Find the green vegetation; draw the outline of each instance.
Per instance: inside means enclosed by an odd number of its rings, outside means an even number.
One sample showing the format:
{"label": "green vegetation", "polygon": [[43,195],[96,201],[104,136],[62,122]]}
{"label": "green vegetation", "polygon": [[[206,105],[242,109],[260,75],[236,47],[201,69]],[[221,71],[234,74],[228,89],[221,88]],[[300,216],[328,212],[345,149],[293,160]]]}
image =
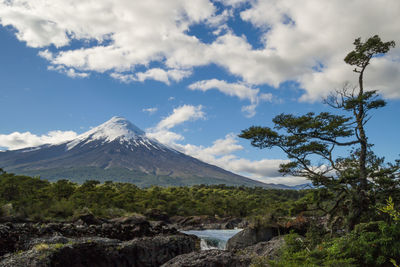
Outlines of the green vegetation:
{"label": "green vegetation", "polygon": [[[253,126],[243,131],[239,137],[250,139],[252,145],[261,149],[277,147],[283,150],[291,161],[281,165],[280,173],[309,178],[316,189],[300,191],[239,187],[231,187],[224,185],[161,188],[156,186],[143,189],[128,183],[99,182],[91,180],[79,185],[66,180],[61,180],[53,183],[37,178],[8,174],[0,170],[0,203],[3,216],[18,215],[36,219],[64,219],[89,211],[98,216],[111,217],[131,212],[145,213],[154,210],[165,212],[169,215],[209,215],[245,217],[252,217],[254,226],[265,226],[285,217],[298,216],[292,223],[303,222],[307,227],[304,237],[294,232],[285,236],[286,245],[281,249],[280,257],[272,261],[262,257],[255,258],[251,266],[397,266],[400,261],[400,210],[398,206],[400,202],[400,160],[389,164],[374,154],[366,133],[365,125],[371,117],[370,111],[384,107],[386,103],[374,90],[364,90],[364,73],[372,58],[386,53],[395,45],[393,41],[383,43],[378,36],[374,36],[362,43],[360,37],[354,41],[355,49],[344,58],[345,62],[355,67],[354,71],[358,76],[358,85],[354,88],[347,85],[326,99],[325,103],[338,110],[339,115],[323,112],[319,114],[311,113],[304,115],[280,114],[273,119],[274,127]],[[347,149],[348,155],[341,155]]]}
{"label": "green vegetation", "polygon": [[[353,67],[358,76],[358,86],[352,87],[348,84],[326,99],[325,103],[338,110],[339,115],[323,112],[319,114],[311,113],[300,116],[289,114],[280,114],[273,119],[274,128],[254,126],[242,131],[240,137],[251,140],[252,145],[261,149],[277,147],[286,153],[291,162],[281,165],[280,173],[305,177],[317,188],[296,203],[292,208],[310,218],[324,218],[328,221],[326,226],[311,224],[305,237],[293,233],[285,237],[286,245],[282,250],[280,259],[270,262],[265,259],[257,259],[253,266],[265,266],[269,262],[270,266],[397,266],[396,262],[400,262],[400,214],[395,205],[400,203],[400,181],[399,177],[400,161],[393,163],[385,163],[384,158],[377,157],[372,150],[373,145],[368,141],[365,125],[371,118],[370,111],[384,107],[387,103],[373,90],[364,90],[364,73],[372,58],[386,53],[396,44],[392,41],[383,43],[377,34],[364,42],[359,38],[354,41],[355,49],[346,56],[344,61]],[[341,155],[346,148],[349,155]]]}
{"label": "green vegetation", "polygon": [[386,220],[373,221],[366,223],[360,223],[349,233],[332,238],[327,232],[321,242],[315,243],[310,232],[305,238],[293,233],[285,237],[286,245],[282,250],[281,259],[269,262],[273,266],[396,266],[395,264],[400,261],[400,223],[397,216],[400,213],[393,208],[393,202],[389,199],[387,205],[379,210],[383,213],[387,213],[389,217],[382,216]]}
{"label": "green vegetation", "polygon": [[300,191],[241,187],[231,187],[223,185],[199,185],[191,187],[162,187],[154,186],[142,189],[130,183],[116,183],[108,181],[102,184],[94,180],[87,181],[81,185],[65,180],[60,180],[56,182],[51,182],[37,178],[16,175],[2,172],[0,176],[0,205],[3,215],[16,215],[37,220],[62,220],[71,218],[80,214],[90,212],[97,216],[108,218],[133,213],[144,213],[154,210],[165,212],[170,216],[178,215],[185,216],[195,215],[228,216],[245,217],[274,212],[278,216],[289,216],[291,209],[286,209],[297,201],[306,194]]}

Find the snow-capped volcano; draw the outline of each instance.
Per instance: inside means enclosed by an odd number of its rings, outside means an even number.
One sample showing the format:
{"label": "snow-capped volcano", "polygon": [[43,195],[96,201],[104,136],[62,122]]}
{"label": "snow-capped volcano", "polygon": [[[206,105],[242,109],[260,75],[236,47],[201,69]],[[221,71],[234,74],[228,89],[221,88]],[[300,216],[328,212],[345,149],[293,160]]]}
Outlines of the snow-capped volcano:
{"label": "snow-capped volcano", "polygon": [[93,179],[104,181],[108,180],[134,183],[140,186],[159,185],[223,184],[233,185],[266,186],[266,184],[240,176],[186,155],[158,142],[146,136],[145,132],[127,120],[121,117],[113,117],[108,121],[82,134],[70,141],[55,145],[45,145],[38,147],[9,151],[0,153],[0,167],[10,172],[29,175],[38,175],[49,180],[68,179],[78,182]]}
{"label": "snow-capped volcano", "polygon": [[80,135],[75,139],[66,143],[67,150],[70,150],[77,146],[82,146],[87,145],[95,141],[99,141],[103,143],[109,143],[114,141],[118,141],[121,145],[130,146],[132,151],[136,147],[143,146],[149,149],[165,149],[166,147],[157,141],[153,139],[149,139],[141,129],[124,118],[122,117],[114,117],[106,122]]}
{"label": "snow-capped volcano", "polygon": [[[122,117],[112,117],[111,119],[104,123],[78,136],[74,141],[75,142],[84,140],[88,139],[93,140],[104,140],[110,142],[118,138],[121,138],[125,140],[133,139],[138,136],[142,136],[146,133],[140,129],[129,121]],[[70,142],[70,146],[73,146],[72,142]]]}

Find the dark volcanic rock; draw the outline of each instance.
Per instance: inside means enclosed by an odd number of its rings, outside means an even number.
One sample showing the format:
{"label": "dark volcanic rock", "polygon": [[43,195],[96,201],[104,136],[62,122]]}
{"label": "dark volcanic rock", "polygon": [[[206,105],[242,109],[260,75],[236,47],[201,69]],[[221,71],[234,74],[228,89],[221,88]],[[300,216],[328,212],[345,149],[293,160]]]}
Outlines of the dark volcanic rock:
{"label": "dark volcanic rock", "polygon": [[94,216],[93,214],[83,214],[78,217],[78,221],[79,220],[83,223],[87,225],[97,225],[102,223],[104,221],[102,221]]}
{"label": "dark volcanic rock", "polygon": [[232,252],[219,250],[205,250],[207,251],[194,252],[187,254],[180,255],[174,258],[161,266],[166,267],[221,267],[225,266],[234,267],[248,267],[251,262],[251,258],[246,255],[237,255]]}
{"label": "dark volcanic rock", "polygon": [[40,243],[36,243],[32,248],[27,251],[5,256],[0,263],[0,266],[9,267],[27,266],[34,267],[47,267],[51,266],[68,267],[78,266],[97,267],[105,267],[112,266],[117,267],[140,266],[159,266],[178,255],[196,250],[198,241],[194,236],[184,235],[172,235],[170,236],[162,236],[138,238],[128,241],[120,242],[122,241],[103,238],[95,238],[70,239],[58,240],[62,243],[54,243],[54,240],[41,239]]}
{"label": "dark volcanic rock", "polygon": [[268,258],[269,259],[275,259],[278,257],[280,249],[284,246],[285,242],[284,240],[284,236],[277,236],[266,242],[260,242],[254,245],[245,248],[241,250],[243,254],[250,255],[254,255]]}
{"label": "dark volcanic rock", "polygon": [[177,230],[161,223],[153,225],[140,216],[121,218],[99,224],[86,224],[81,218],[74,223],[10,223],[0,224],[0,256],[20,250],[26,250],[33,239],[51,237],[57,235],[69,238],[92,237],[100,237],[125,241],[141,237],[152,237],[160,234],[167,235],[178,234]]}
{"label": "dark volcanic rock", "polygon": [[238,233],[228,240],[226,248],[229,250],[239,249],[250,246],[263,241],[268,241],[279,234],[277,228],[271,227],[261,227],[253,228],[249,227]]}
{"label": "dark volcanic rock", "polygon": [[144,215],[151,220],[161,221],[166,223],[170,223],[170,219],[167,213],[156,209],[152,209],[148,211],[144,214]]}
{"label": "dark volcanic rock", "polygon": [[223,266],[235,267],[250,266],[252,260],[260,257],[273,260],[279,256],[279,252],[285,242],[283,236],[273,238],[267,242],[260,242],[255,245],[234,251],[213,250],[209,250],[180,255],[174,258],[163,265],[163,267],[225,267]]}

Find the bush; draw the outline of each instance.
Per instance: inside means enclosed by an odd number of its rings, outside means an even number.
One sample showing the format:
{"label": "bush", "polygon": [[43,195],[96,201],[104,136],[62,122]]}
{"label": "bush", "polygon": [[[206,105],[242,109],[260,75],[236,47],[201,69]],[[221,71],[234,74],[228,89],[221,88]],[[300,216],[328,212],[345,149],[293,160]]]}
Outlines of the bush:
{"label": "bush", "polygon": [[393,266],[391,260],[400,262],[400,224],[389,224],[383,221],[364,223],[357,225],[353,231],[346,235],[341,237],[326,240],[317,245],[313,246],[311,240],[303,238],[296,234],[291,234],[286,236],[286,245],[282,251],[281,257],[278,261],[272,262],[272,266],[366,266]]}

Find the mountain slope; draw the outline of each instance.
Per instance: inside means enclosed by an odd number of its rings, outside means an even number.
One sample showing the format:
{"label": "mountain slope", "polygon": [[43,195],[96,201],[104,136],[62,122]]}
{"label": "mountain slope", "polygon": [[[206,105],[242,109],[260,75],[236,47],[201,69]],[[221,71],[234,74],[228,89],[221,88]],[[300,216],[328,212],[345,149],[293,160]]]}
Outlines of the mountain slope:
{"label": "mountain slope", "polygon": [[159,185],[227,184],[228,185],[269,186],[263,183],[229,172],[186,155],[147,137],[143,131],[122,117],[114,117],[108,121],[68,142],[56,145],[45,145],[37,147],[4,152],[0,152],[0,166],[7,171],[19,174],[38,175],[49,180],[68,179],[78,182],[82,182],[89,179],[96,179],[102,181],[108,180],[134,183],[140,186]]}

